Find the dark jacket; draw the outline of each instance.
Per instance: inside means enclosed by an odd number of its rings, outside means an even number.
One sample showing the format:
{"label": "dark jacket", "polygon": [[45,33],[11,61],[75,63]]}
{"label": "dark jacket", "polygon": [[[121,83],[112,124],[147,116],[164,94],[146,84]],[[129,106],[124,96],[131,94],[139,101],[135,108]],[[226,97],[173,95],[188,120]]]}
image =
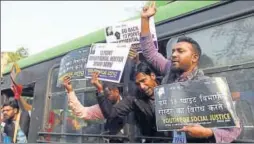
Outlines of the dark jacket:
{"label": "dark jacket", "polygon": [[[115,105],[112,105],[109,100],[107,100],[106,96],[103,95],[105,94],[99,94],[97,98],[98,98],[98,103],[100,106],[105,118],[109,120],[116,119],[114,118],[119,118],[124,119],[130,112],[134,112],[134,117],[142,135],[145,136],[165,136],[163,132],[157,132],[156,125],[154,109],[155,108],[153,102],[155,102],[148,97],[139,92],[136,97],[130,96],[128,96]],[[159,142],[166,142],[162,140],[163,141],[159,141]],[[167,135],[167,137],[168,137],[172,135]],[[158,142],[158,141],[153,141],[154,142]]]}
{"label": "dark jacket", "polygon": [[[28,112],[26,111],[22,111],[21,114],[19,124],[22,131],[23,131],[27,138],[28,139],[29,128],[30,122],[30,116]],[[10,137],[12,142],[13,142],[14,133],[15,127],[15,123],[11,120],[6,120],[5,122],[4,133],[8,134],[6,135]]]}

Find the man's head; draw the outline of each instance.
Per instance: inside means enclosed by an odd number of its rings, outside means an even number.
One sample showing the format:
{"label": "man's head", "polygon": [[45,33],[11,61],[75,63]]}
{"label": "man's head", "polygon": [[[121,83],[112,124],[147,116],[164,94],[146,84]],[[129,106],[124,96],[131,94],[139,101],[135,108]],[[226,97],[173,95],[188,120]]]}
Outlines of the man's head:
{"label": "man's head", "polygon": [[136,84],[141,92],[143,92],[148,96],[150,97],[153,96],[154,92],[154,89],[157,85],[156,77],[155,74],[147,64],[143,62],[141,62],[137,67],[135,77],[136,75],[136,81],[135,79]]}
{"label": "man's head", "polygon": [[106,30],[107,36],[113,35],[112,27],[107,27]]}
{"label": "man's head", "polygon": [[201,55],[201,49],[199,45],[196,41],[189,37],[180,37],[177,42],[174,46],[172,50],[171,61],[172,59],[172,65],[171,70],[177,72],[186,72],[191,70],[197,66]]}
{"label": "man's head", "polygon": [[117,40],[120,39],[120,34],[121,33],[117,32],[115,34]]}
{"label": "man's head", "polygon": [[116,85],[112,83],[108,83],[104,84],[104,86],[106,90],[107,94],[107,98],[113,102],[118,102],[116,101],[120,100],[120,93],[117,85]]}
{"label": "man's head", "polygon": [[9,99],[8,101],[3,104],[2,109],[3,116],[5,120],[13,120],[13,118],[16,117],[14,116],[18,114],[19,110],[18,102],[14,99]]}

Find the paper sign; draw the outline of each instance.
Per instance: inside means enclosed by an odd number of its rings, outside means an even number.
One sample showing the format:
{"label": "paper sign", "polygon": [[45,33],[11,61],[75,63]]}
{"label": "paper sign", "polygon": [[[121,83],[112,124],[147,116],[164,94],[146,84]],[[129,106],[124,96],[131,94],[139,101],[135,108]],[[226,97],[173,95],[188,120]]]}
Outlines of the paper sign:
{"label": "paper sign", "polygon": [[183,126],[193,124],[199,124],[205,127],[210,128],[222,128],[235,127],[237,118],[235,110],[233,106],[232,99],[228,86],[227,82],[225,78],[215,77],[217,78],[209,78],[201,80],[195,80],[175,83],[171,84],[161,85],[155,88],[155,103],[156,123],[158,131],[170,131],[183,128]]}
{"label": "paper sign", "polygon": [[124,68],[128,55],[131,46],[130,44],[110,43],[98,43],[91,46],[87,64],[86,66],[85,73],[86,78],[91,78],[92,72],[97,71],[99,71],[99,79],[105,81],[120,83],[121,78]]}
{"label": "paper sign", "polygon": [[[138,19],[132,20],[124,22],[121,22],[111,26],[106,27],[105,30],[105,35],[107,43],[128,43],[132,44],[132,48],[136,50],[138,51],[136,52],[141,52],[140,40],[141,26],[141,20],[140,18]],[[150,24],[150,30],[155,46],[157,50],[158,48],[157,38],[155,26],[154,19],[155,18],[151,17],[149,22]]]}

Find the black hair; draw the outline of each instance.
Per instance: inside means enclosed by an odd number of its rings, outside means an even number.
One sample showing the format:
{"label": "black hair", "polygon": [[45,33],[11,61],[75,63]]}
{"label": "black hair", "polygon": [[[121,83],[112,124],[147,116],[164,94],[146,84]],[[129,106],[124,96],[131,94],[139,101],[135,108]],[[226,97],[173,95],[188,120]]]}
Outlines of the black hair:
{"label": "black hair", "polygon": [[115,32],[115,36],[117,40],[120,39],[121,36],[119,32]]}
{"label": "black hair", "polygon": [[108,27],[107,26],[106,31],[107,36],[113,35],[113,31],[111,30],[109,33],[108,30],[109,28],[113,29],[111,28],[113,27]]}
{"label": "black hair", "polygon": [[180,42],[186,42],[191,44],[194,49],[197,53],[199,57],[199,59],[200,59],[202,51],[201,52],[201,48],[197,41],[196,41],[190,37],[182,36],[183,37],[179,37],[177,41],[177,43]]}
{"label": "black hair", "polygon": [[146,63],[144,62],[142,62],[138,64],[135,71],[135,76],[139,73],[143,73],[147,75],[152,75],[150,74],[155,73],[151,67]]}
{"label": "black hair", "polygon": [[103,82],[103,86],[104,88],[108,88],[110,90],[114,89],[118,89],[119,90],[120,85],[116,83],[110,82]]}
{"label": "black hair", "polygon": [[2,107],[2,108],[6,106],[11,106],[9,107],[15,108],[19,110],[18,100],[17,102],[17,100],[13,98],[9,98],[6,102],[5,101]]}

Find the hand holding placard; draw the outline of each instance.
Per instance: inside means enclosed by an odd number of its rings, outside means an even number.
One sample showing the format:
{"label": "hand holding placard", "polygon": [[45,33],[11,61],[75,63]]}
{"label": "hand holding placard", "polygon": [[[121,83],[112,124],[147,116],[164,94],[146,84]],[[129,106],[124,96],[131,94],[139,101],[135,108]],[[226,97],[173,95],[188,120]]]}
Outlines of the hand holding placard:
{"label": "hand holding placard", "polygon": [[73,89],[71,83],[71,78],[69,76],[65,76],[64,79],[63,84],[68,94],[69,93],[73,91]]}
{"label": "hand holding placard", "polygon": [[99,74],[99,73],[100,72],[96,71],[92,73],[91,84],[92,84],[96,87],[99,92],[102,92],[103,91],[103,87],[101,83],[100,83],[98,78]]}

